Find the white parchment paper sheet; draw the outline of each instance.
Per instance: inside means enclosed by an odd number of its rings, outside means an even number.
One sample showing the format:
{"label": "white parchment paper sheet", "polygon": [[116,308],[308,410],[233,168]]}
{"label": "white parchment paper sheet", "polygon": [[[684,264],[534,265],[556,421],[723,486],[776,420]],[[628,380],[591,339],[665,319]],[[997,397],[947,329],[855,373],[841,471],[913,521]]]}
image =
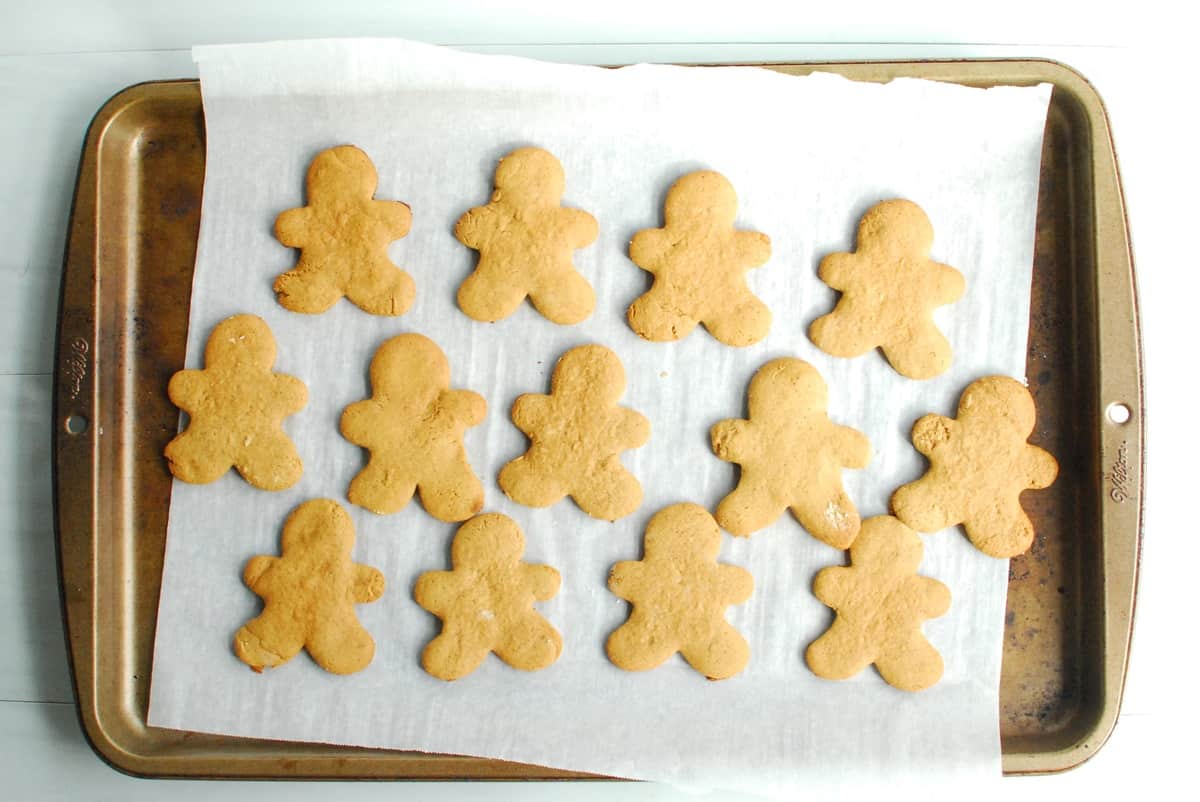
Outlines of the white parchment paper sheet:
{"label": "white parchment paper sheet", "polygon": [[[206,117],[207,168],[186,363],[198,368],[211,327],[228,315],[249,311],[268,321],[280,345],[276,370],[299,377],[310,387],[310,405],[284,424],[306,462],[302,482],[278,494],[252,489],[233,472],[210,486],[174,485],[155,651],[150,724],[196,731],[477,755],[626,777],[781,795],[851,782],[994,778],[999,775],[998,688],[1008,562],[980,555],[956,530],[927,537],[923,572],[949,585],[952,611],[925,627],[947,667],[939,685],[917,695],[892,690],[871,668],[844,683],[819,680],[804,665],[803,649],[828,626],[832,615],[810,592],[814,573],[844,557],[806,534],[788,514],[747,540],[725,536],[721,559],[750,569],[756,582],[753,598],[728,614],[754,650],[749,669],[729,681],[709,682],[676,658],[653,672],[626,673],[606,661],[603,642],[628,611],[604,584],[613,562],[639,558],[644,524],[663,505],[690,500],[712,508],[736,482],[736,468],[711,455],[707,430],[718,419],[745,416],[745,386],[755,370],[772,357],[794,355],[814,363],[830,385],[830,417],[867,433],[875,451],[867,470],[845,472],[846,486],[865,517],[885,512],[891,490],[921,474],[924,462],[906,438],[914,419],[929,411],[951,414],[966,383],[990,373],[1023,377],[1039,163],[1049,86],[984,90],[913,80],[870,86],[823,74],[801,79],[757,69],[642,66],[611,70],[467,54],[399,41],[356,40],[197,48]],[[492,656],[475,674],[449,685],[422,672],[418,655],[440,625],[410,597],[419,573],[446,568],[454,526],[431,519],[416,502],[386,518],[347,505],[344,492],[366,457],[337,433],[342,408],[369,395],[366,366],[385,339],[411,330],[435,339],[451,359],[453,385],[481,392],[490,404],[486,421],[465,436],[470,461],[486,485],[486,509],[511,515],[526,531],[528,561],[550,563],[563,574],[562,592],[540,608],[565,637],[561,660],[535,675],[514,671]],[[918,383],[897,375],[877,353],[852,360],[831,358],[810,344],[805,330],[837,297],[815,277],[818,260],[828,252],[852,249],[858,217],[873,203],[894,196],[918,201],[935,226],[934,256],[966,274],[966,297],[936,316],[954,345],[954,366],[938,379]],[[739,227],[765,231],[772,239],[772,259],[748,278],[775,315],[769,337],[751,348],[730,349],[699,328],[681,343],[641,341],[625,324],[624,308],[648,287],[650,277],[627,260],[626,245],[637,229],[660,226],[664,192],[684,172],[716,168],[740,194]],[[490,197],[494,165],[510,149],[532,143],[559,156],[567,174],[566,204],[587,209],[600,221],[600,239],[575,257],[599,297],[594,315],[572,328],[550,324],[527,305],[495,325],[470,321],[455,305],[455,292],[477,258],[451,236],[457,217]],[[353,677],[329,676],[305,656],[258,676],[233,657],[231,636],[261,605],[239,578],[249,556],[277,553],[281,522],[299,502],[324,495],[348,506],[357,528],[356,560],[382,569],[389,587],[381,601],[357,609],[378,644],[373,664]],[[653,438],[623,460],[645,486],[644,504],[616,524],[591,520],[567,500],[541,511],[512,504],[494,483],[497,470],[527,447],[507,413],[519,393],[546,392],[554,361],[570,347],[593,341],[611,347],[625,363],[629,386],[623,402],[649,416]],[[388,251],[417,281],[416,304],[401,318],[370,317],[345,301],[319,317],[294,314],[276,304],[271,283],[297,256],[271,237],[276,214],[302,204],[306,165],[320,149],[353,142],[371,155],[380,175],[377,197],[410,203],[414,228]]]}

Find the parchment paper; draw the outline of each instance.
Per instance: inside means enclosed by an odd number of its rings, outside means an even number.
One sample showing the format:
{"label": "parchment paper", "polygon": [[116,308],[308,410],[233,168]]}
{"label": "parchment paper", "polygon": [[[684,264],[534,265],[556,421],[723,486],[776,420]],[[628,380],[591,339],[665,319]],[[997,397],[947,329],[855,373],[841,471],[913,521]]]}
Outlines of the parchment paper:
{"label": "parchment paper", "polygon": [[[724,536],[721,559],[752,571],[755,595],[727,616],[753,645],[750,667],[732,680],[709,682],[677,658],[651,673],[626,673],[606,661],[603,642],[629,611],[605,586],[613,562],[640,558],[643,528],[654,511],[681,500],[713,507],[736,484],[736,468],[711,454],[707,432],[714,421],[745,416],[745,386],[756,369],[772,357],[794,355],[814,363],[830,385],[830,417],[867,433],[875,453],[867,470],[845,472],[845,483],[864,517],[885,513],[891,490],[921,474],[924,462],[906,438],[914,419],[929,411],[951,414],[966,383],[992,372],[1023,378],[1039,160],[1050,87],[980,90],[908,79],[872,86],[821,74],[801,79],[756,69],[641,66],[612,70],[465,54],[401,41],[356,40],[197,48],[207,128],[207,168],[186,363],[199,368],[208,333],[225,316],[248,311],[266,319],[279,342],[276,370],[299,377],[310,387],[309,406],[284,424],[306,462],[303,481],[284,493],[255,490],[233,472],[210,486],[174,485],[153,671],[150,724],[194,731],[477,755],[611,775],[783,796],[802,790],[825,793],[846,782],[974,781],[999,777],[998,690],[1008,563],[976,552],[957,530],[928,536],[921,572],[947,583],[954,597],[950,613],[924,627],[947,666],[940,684],[916,695],[890,689],[871,668],[843,683],[818,680],[803,663],[803,649],[829,626],[832,615],[810,592],[814,573],[845,558],[805,533],[789,514],[748,540]],[[435,339],[450,357],[453,384],[485,395],[488,419],[465,436],[470,461],[486,485],[486,509],[513,516],[527,535],[526,561],[550,563],[563,574],[562,591],[539,608],[564,635],[560,661],[538,674],[519,673],[492,656],[473,675],[449,685],[422,672],[418,656],[440,625],[411,599],[418,574],[446,567],[454,527],[429,517],[416,502],[383,518],[347,504],[344,491],[366,456],[337,433],[342,408],[369,395],[367,367],[374,350],[388,337],[413,330]],[[816,264],[827,252],[852,250],[857,219],[873,203],[893,196],[914,199],[928,212],[936,231],[933,257],[966,274],[966,297],[936,316],[955,348],[950,372],[921,383],[898,376],[877,353],[848,361],[823,354],[805,336],[810,321],[831,308],[837,295],[816,279]],[[665,189],[682,174],[699,167],[720,170],[740,194],[739,225],[769,234],[773,258],[748,276],[751,287],[774,311],[769,338],[743,350],[721,345],[699,328],[681,343],[646,343],[627,327],[623,311],[650,283],[626,257],[627,242],[638,229],[660,226]],[[470,320],[455,307],[455,291],[477,258],[451,236],[458,215],[489,200],[495,162],[515,146],[543,146],[561,158],[567,177],[565,204],[587,209],[600,221],[600,239],[575,257],[599,297],[594,315],[575,327],[554,326],[525,305],[509,319],[489,325]],[[527,446],[507,415],[516,395],[548,391],[550,370],[565,349],[591,341],[613,348],[628,370],[625,403],[650,417],[653,438],[623,460],[646,489],[641,509],[615,524],[590,519],[567,500],[540,511],[510,503],[494,482],[498,469]],[[259,676],[238,661],[230,649],[234,632],[261,608],[240,578],[252,555],[278,553],[280,525],[295,505],[323,495],[347,505],[358,531],[354,559],[381,568],[389,586],[381,601],[357,609],[378,644],[374,663],[356,676],[327,675],[305,655]],[[297,258],[270,233],[277,213],[304,204],[304,171],[319,149],[353,142],[370,154],[381,175],[377,197],[410,203],[414,227],[388,254],[416,278],[416,304],[401,318],[370,317],[345,300],[319,317],[290,313],[275,302],[271,282]]]}

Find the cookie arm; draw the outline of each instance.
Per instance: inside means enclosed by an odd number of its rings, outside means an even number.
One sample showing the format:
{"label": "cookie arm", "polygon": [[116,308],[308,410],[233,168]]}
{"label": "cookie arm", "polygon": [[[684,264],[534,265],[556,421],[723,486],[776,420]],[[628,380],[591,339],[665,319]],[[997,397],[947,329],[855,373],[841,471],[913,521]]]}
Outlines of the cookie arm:
{"label": "cookie arm", "polygon": [[919,419],[913,426],[912,439],[915,448],[924,455],[929,456],[939,447],[953,438],[958,427],[958,421],[935,414],[928,414]]}
{"label": "cookie arm", "polygon": [[643,594],[641,592],[645,583],[645,567],[642,562],[634,561],[623,561],[614,565],[610,572],[608,583],[609,590],[615,595],[627,601],[634,602]]}
{"label": "cookie arm", "polygon": [[965,279],[962,273],[951,266],[931,261],[933,283],[931,295],[938,305],[945,305],[959,300],[965,292]]}
{"label": "cookie arm", "polygon": [[823,569],[816,575],[813,585],[813,591],[817,598],[831,608],[838,609],[844,606],[849,599],[855,583],[855,576],[852,568],[841,566],[836,566]]}
{"label": "cookie arm", "polygon": [[723,564],[718,564],[716,574],[716,594],[725,604],[734,605],[743,603],[749,599],[753,592],[753,578],[749,571],[738,566]]}
{"label": "cookie arm", "polygon": [[390,241],[401,238],[407,235],[411,228],[412,215],[410,207],[405,203],[398,201],[373,201],[373,213],[383,226]]}
{"label": "cookie arm", "polygon": [[818,275],[822,282],[835,290],[846,291],[854,282],[856,259],[854,254],[842,252],[826,255],[821,261],[818,268]]}
{"label": "cookie arm", "polygon": [[532,437],[535,432],[542,428],[549,415],[551,404],[551,397],[539,394],[524,394],[516,399],[511,410],[511,417],[514,424],[526,435]]}
{"label": "cookie arm", "polygon": [[243,574],[243,580],[247,587],[256,592],[259,590],[258,585],[272,567],[280,560],[276,557],[263,555],[258,555],[250,559],[246,564]]}
{"label": "cookie arm", "polygon": [[207,373],[200,370],[182,370],[174,374],[168,384],[168,396],[174,405],[189,412],[197,406],[203,397],[207,394],[209,382]]}
{"label": "cookie arm", "polygon": [[307,405],[308,397],[307,387],[300,379],[286,374],[272,374],[276,390],[279,395],[281,405],[287,415],[301,411]]}
{"label": "cookie arm", "polygon": [[1023,456],[1022,463],[1026,478],[1027,489],[1042,489],[1050,486],[1055,481],[1059,470],[1057,461],[1049,452],[1037,446],[1027,445]]}
{"label": "cookie arm", "polygon": [[451,390],[442,393],[440,399],[441,411],[449,415],[457,422],[461,423],[464,428],[469,428],[477,425],[483,421],[486,415],[487,405],[485,399],[477,393],[467,390]]}
{"label": "cookie arm", "polygon": [[558,593],[561,583],[560,573],[551,566],[536,564],[522,564],[521,569],[525,585],[538,601],[544,601],[554,597]]}
{"label": "cookie arm", "polygon": [[563,208],[563,219],[571,234],[570,241],[570,246],[575,249],[586,247],[594,242],[598,236],[599,230],[598,223],[595,217],[582,209]]}
{"label": "cookie arm", "polygon": [[452,571],[430,571],[422,574],[415,584],[413,593],[414,599],[422,608],[435,615],[441,617],[446,613],[454,599],[459,595],[460,585],[458,578]]}
{"label": "cookie arm", "polygon": [[835,425],[833,440],[838,460],[842,466],[859,469],[864,468],[869,464],[871,457],[871,443],[864,433],[850,427]]}
{"label": "cookie arm", "polygon": [[724,461],[742,464],[754,449],[753,444],[754,435],[749,421],[741,419],[727,419],[714,424],[710,430],[710,439],[714,454]]}
{"label": "cookie arm", "polygon": [[616,411],[617,423],[614,436],[619,445],[626,449],[632,449],[641,447],[648,441],[651,435],[651,426],[649,420],[639,412],[628,408],[619,407]]}
{"label": "cookie arm", "polygon": [[629,244],[629,257],[638,267],[651,273],[656,273],[672,245],[670,236],[665,229],[646,229],[636,233]]}
{"label": "cookie arm", "polygon": [[949,588],[940,581],[925,576],[915,576],[910,578],[912,586],[919,604],[919,609],[923,618],[935,618],[940,617],[948,612],[951,602],[951,594]]}
{"label": "cookie arm", "polygon": [[365,603],[374,602],[382,596],[385,588],[385,580],[382,572],[370,566],[362,564],[354,564],[353,601],[357,603]]}
{"label": "cookie arm", "polygon": [[743,264],[750,268],[761,266],[770,259],[771,251],[770,238],[765,234],[754,231],[736,231],[735,238]]}
{"label": "cookie arm", "polygon": [[287,210],[279,214],[275,222],[274,235],[279,242],[287,247],[302,248],[307,242],[307,234],[309,229],[312,213],[308,207],[300,207]]}
{"label": "cookie arm", "polygon": [[486,246],[487,242],[495,230],[497,213],[491,204],[472,208],[460,217],[454,228],[454,236],[464,245],[475,250],[479,250]]}

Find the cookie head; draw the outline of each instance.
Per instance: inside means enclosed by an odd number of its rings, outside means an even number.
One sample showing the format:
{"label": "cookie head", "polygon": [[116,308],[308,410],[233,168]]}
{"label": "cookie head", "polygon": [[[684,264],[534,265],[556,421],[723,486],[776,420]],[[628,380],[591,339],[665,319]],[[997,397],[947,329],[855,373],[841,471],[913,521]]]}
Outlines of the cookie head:
{"label": "cookie head", "polygon": [[205,363],[208,368],[250,366],[269,371],[276,358],[276,343],[268,326],[260,317],[248,314],[240,314],[224,320],[215,327],[206,345]]}
{"label": "cookie head", "polygon": [[[755,375],[750,384],[749,393],[750,412],[753,417],[768,415],[773,418],[787,418],[804,417],[816,412],[824,412],[828,402],[828,390],[826,384],[816,369],[805,361],[794,358],[780,358],[767,363]],[[764,403],[769,405],[769,409],[759,409]]]}
{"label": "cookie head", "polygon": [[722,175],[714,171],[697,171],[682,177],[669,189],[664,211],[667,226],[686,224],[725,227],[732,226],[736,218],[737,196],[732,184]]}
{"label": "cookie head", "polygon": [[624,368],[616,354],[603,346],[589,345],[572,349],[562,356],[556,365],[553,380],[553,393],[595,399],[605,404],[615,403],[625,392],[626,380]]}
{"label": "cookie head", "polygon": [[337,503],[328,499],[313,499],[299,506],[290,515],[285,523],[282,538],[282,550],[285,556],[290,552],[325,551],[349,558],[354,544],[353,523],[348,513]]}
{"label": "cookie head", "polygon": [[646,528],[644,544],[645,558],[649,559],[683,556],[687,559],[708,562],[715,561],[720,552],[721,542],[720,528],[708,511],[698,505],[690,503],[680,503],[662,509],[652,517]]}
{"label": "cookie head", "polygon": [[519,527],[508,517],[494,512],[475,516],[460,527],[452,543],[451,554],[453,566],[482,566],[492,564],[509,564],[519,561],[524,551],[524,537]]}
{"label": "cookie head", "polygon": [[959,417],[979,417],[993,425],[1002,426],[1024,439],[1031,435],[1036,419],[1036,409],[1031,395],[1025,387],[1015,380],[1005,376],[990,376],[973,382],[964,392],[959,403]]}
{"label": "cookie head", "polygon": [[541,148],[527,147],[518,149],[504,157],[496,168],[494,182],[497,193],[502,194],[507,201],[516,206],[531,205],[558,205],[565,190],[565,174],[561,164],[555,156]]}
{"label": "cookie head", "polygon": [[916,203],[901,199],[883,201],[871,208],[861,219],[858,230],[859,249],[876,250],[927,257],[931,250],[934,236],[932,224],[925,212]]}
{"label": "cookie head", "polygon": [[365,199],[371,199],[377,187],[378,177],[376,169],[366,153],[353,145],[344,145],[323,151],[314,158],[309,168],[307,176],[309,196],[326,192],[335,194],[344,191],[348,187]]}
{"label": "cookie head", "polygon": [[449,363],[440,348],[432,341],[422,335],[409,333],[397,336],[387,341],[378,349],[371,363],[372,384],[377,394],[400,394],[411,396],[424,389],[431,397],[449,386]]}
{"label": "cookie head", "polygon": [[858,535],[850,548],[851,560],[855,565],[886,566],[889,574],[905,574],[916,573],[923,556],[923,544],[918,534],[900,521],[890,516],[878,516],[864,522]]}

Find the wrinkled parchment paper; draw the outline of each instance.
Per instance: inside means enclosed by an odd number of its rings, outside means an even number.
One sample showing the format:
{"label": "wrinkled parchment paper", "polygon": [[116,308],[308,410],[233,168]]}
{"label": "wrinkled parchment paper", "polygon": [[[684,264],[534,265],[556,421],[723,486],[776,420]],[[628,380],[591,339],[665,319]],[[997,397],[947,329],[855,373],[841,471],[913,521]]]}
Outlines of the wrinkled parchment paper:
{"label": "wrinkled parchment paper", "polygon": [[[966,383],[992,372],[1023,378],[1039,162],[1049,86],[980,90],[911,79],[873,86],[822,74],[800,79],[759,69],[640,66],[611,70],[468,54],[400,41],[356,40],[197,48],[207,128],[207,168],[186,363],[198,368],[212,326],[228,315],[249,311],[266,319],[278,340],[277,370],[301,378],[310,388],[309,406],[284,424],[306,462],[303,481],[283,493],[256,491],[232,472],[211,486],[174,485],[154,660],[150,724],[204,732],[477,755],[616,776],[777,795],[827,792],[844,783],[974,781],[999,777],[998,691],[1008,563],[976,552],[957,530],[927,536],[922,572],[950,586],[953,608],[924,628],[947,666],[940,684],[917,695],[890,689],[871,668],[844,682],[821,681],[806,668],[802,653],[833,616],[810,592],[814,573],[844,556],[807,535],[789,514],[747,540],[724,535],[721,559],[752,571],[755,595],[727,615],[753,646],[748,670],[727,681],[709,682],[676,657],[651,673],[626,673],[606,661],[604,639],[627,617],[627,604],[606,591],[607,572],[615,561],[639,559],[644,524],[663,505],[690,500],[712,508],[736,481],[736,468],[711,454],[707,430],[718,419],[745,416],[746,382],[770,358],[792,354],[814,363],[829,383],[831,418],[866,432],[875,452],[867,470],[845,472],[845,483],[864,517],[885,512],[891,490],[921,474],[924,462],[906,438],[914,419],[929,411],[951,414]],[[467,455],[486,486],[486,510],[507,513],[525,529],[528,561],[550,563],[562,573],[562,592],[539,608],[565,637],[560,661],[535,675],[519,672],[491,657],[473,675],[449,685],[422,672],[418,656],[440,626],[410,595],[419,573],[446,568],[454,526],[435,521],[416,502],[385,518],[348,505],[344,492],[366,456],[337,433],[341,409],[366,396],[369,357],[386,338],[412,330],[433,338],[450,357],[453,386],[476,390],[489,402],[487,421],[466,435]],[[805,330],[837,297],[815,277],[822,255],[852,249],[857,219],[873,202],[892,197],[912,198],[926,210],[936,230],[933,256],[967,275],[966,297],[936,314],[954,347],[954,367],[935,380],[916,382],[897,375],[877,352],[854,360],[832,358],[813,347]],[[722,171],[740,194],[738,226],[768,233],[773,257],[748,280],[775,315],[769,337],[751,348],[727,348],[699,328],[681,343],[646,343],[626,326],[624,308],[648,287],[650,277],[627,260],[626,244],[638,229],[660,226],[664,192],[682,174],[701,167]],[[596,312],[576,327],[554,326],[526,306],[495,325],[471,321],[455,307],[455,292],[477,258],[451,236],[457,217],[489,199],[496,160],[523,144],[543,146],[561,158],[567,177],[565,204],[589,210],[600,222],[599,240],[576,254],[576,264],[598,292]],[[521,392],[546,393],[554,361],[568,348],[593,341],[618,353],[628,374],[627,404],[652,420],[651,442],[623,459],[646,489],[641,509],[615,524],[590,519],[567,500],[541,511],[510,503],[494,482],[499,468],[527,447],[507,412]],[[233,657],[232,635],[261,605],[241,581],[242,566],[253,555],[278,553],[280,526],[291,508],[322,495],[347,505],[358,529],[354,558],[383,570],[388,592],[357,612],[378,643],[374,662],[360,674],[340,678],[323,672],[305,655],[259,676]],[[417,302],[402,318],[371,317],[344,300],[322,316],[295,315],[276,304],[271,283],[297,256],[271,237],[276,214],[303,204],[304,169],[318,150],[347,142],[365,149],[379,170],[378,198],[404,200],[413,207],[413,228],[388,254],[416,278]]]}

